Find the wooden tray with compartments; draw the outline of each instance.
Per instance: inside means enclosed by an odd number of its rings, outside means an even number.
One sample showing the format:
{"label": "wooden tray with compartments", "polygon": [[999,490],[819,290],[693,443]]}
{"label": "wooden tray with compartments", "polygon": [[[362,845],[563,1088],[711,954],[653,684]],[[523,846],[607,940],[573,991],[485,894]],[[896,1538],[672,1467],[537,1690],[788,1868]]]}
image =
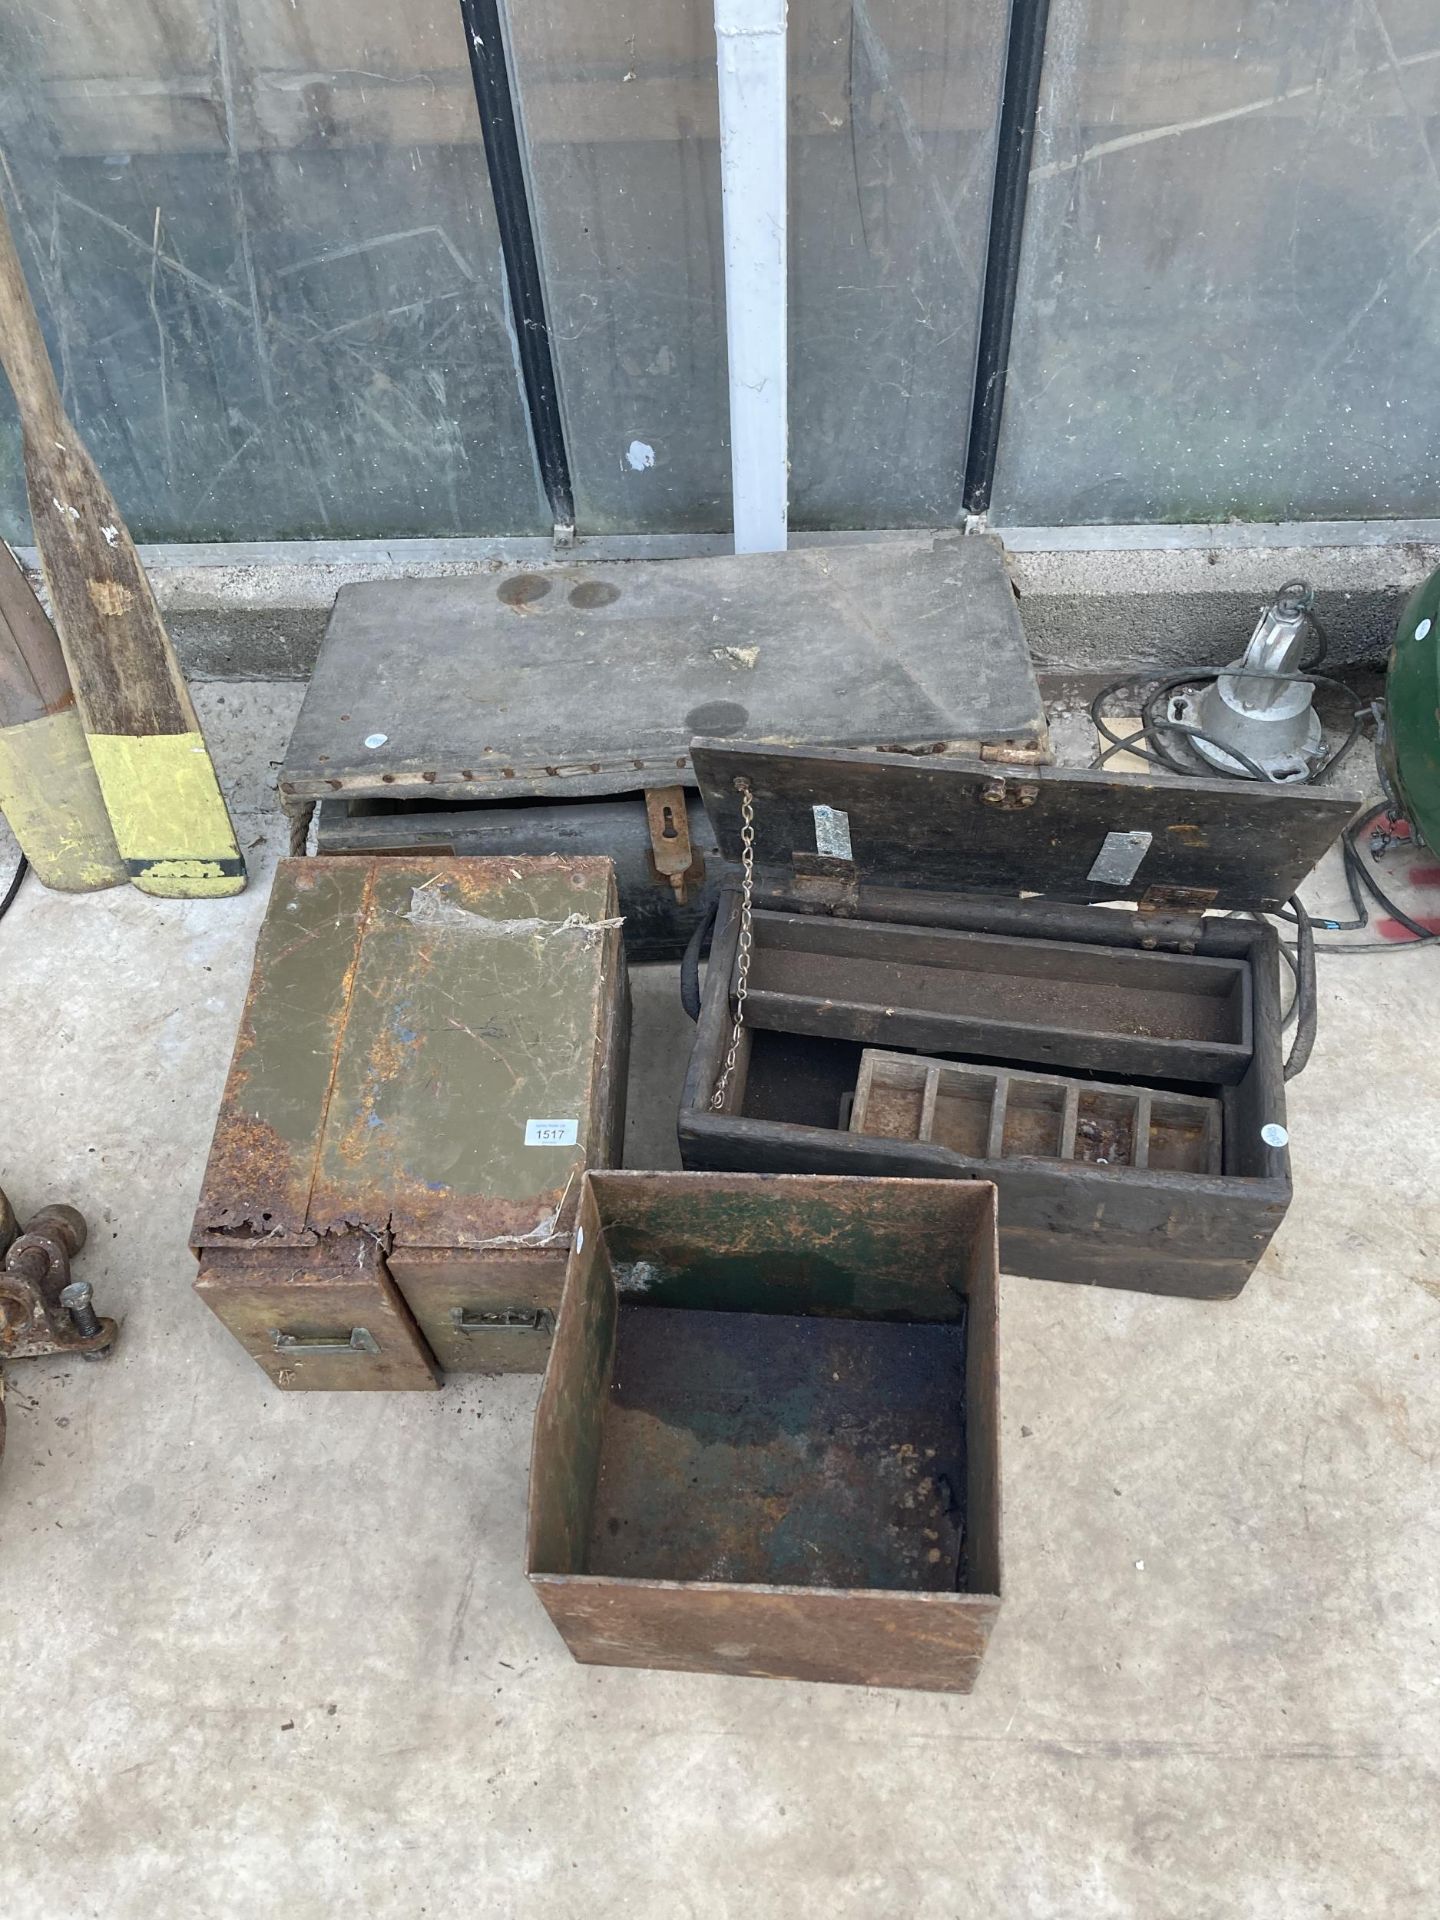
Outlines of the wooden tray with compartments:
{"label": "wooden tray with compartments", "polygon": [[[983,763],[695,741],[691,757],[730,873],[724,884],[678,1126],[686,1168],[983,1177],[998,1185],[1002,1264],[1020,1275],[1198,1297],[1227,1298],[1242,1288],[1291,1201],[1276,934],[1250,914],[1283,905],[1353,813],[1355,797],[1335,791],[1036,767],[1008,772]],[[1155,1102],[1199,1099],[1218,1105],[1219,1167],[1169,1164],[1166,1154],[1122,1167],[1044,1150],[993,1152],[993,1103],[983,1137],[895,1137],[850,1127],[840,1103],[855,1092],[867,1048],[1028,1076],[1060,1072],[1118,1099]],[[742,798],[753,810],[755,857],[751,960],[734,1070],[724,1076],[734,1030],[740,939]],[[1060,1098],[1050,1141],[1062,1145],[1067,1102]]]}
{"label": "wooden tray with compartments", "polygon": [[434,1387],[442,1370],[540,1371],[546,1362],[584,1167],[618,1160],[623,1127],[629,1004],[610,861],[595,859],[321,859],[281,861],[268,906],[192,1233],[200,1295],[279,1386],[295,1389]]}
{"label": "wooden tray with compartments", "polygon": [[1100,1167],[1155,1169],[1215,1175],[1221,1173],[1221,1104],[1218,1097],[1190,1095],[1067,1078],[867,1049],[862,1055],[855,1094],[845,1096],[851,1133],[935,1144],[961,1154],[991,1160],[1026,1158],[1069,1160]]}

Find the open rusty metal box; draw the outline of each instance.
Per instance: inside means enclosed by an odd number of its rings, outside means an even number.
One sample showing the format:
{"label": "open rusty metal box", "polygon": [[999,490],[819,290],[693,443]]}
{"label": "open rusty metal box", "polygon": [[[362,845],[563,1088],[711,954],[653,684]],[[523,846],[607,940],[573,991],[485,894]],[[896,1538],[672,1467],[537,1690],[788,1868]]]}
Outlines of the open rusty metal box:
{"label": "open rusty metal box", "polygon": [[602,858],[304,858],[280,862],[257,948],[252,978],[193,1229],[200,1294],[278,1384],[288,1388],[433,1387],[441,1370],[540,1371],[546,1361],[584,1167],[616,1160],[622,1136],[629,1005],[611,863]]}
{"label": "open rusty metal box", "polygon": [[995,1193],[985,1182],[624,1172],[587,1175],[551,1359],[536,1415],[526,1571],[572,1653],[583,1662],[964,1692],[973,1686],[1001,1596]]}
{"label": "open rusty metal box", "polygon": [[[691,758],[731,875],[723,890],[678,1131],[686,1168],[985,1178],[998,1184],[1003,1265],[1019,1275],[1197,1297],[1230,1297],[1243,1286],[1290,1203],[1276,934],[1247,913],[1280,907],[1354,812],[1354,797],[1320,789],[1032,767],[1008,772],[984,763],[695,741]],[[753,825],[754,881],[740,1034],[744,832]],[[864,1075],[866,1049],[879,1050],[885,1086]],[[917,1056],[909,1078],[894,1056]]]}

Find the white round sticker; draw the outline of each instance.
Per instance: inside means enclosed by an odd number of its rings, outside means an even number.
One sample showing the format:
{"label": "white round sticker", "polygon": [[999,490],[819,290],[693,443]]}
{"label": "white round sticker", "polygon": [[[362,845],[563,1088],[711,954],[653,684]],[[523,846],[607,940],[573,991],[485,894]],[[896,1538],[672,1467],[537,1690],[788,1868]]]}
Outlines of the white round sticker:
{"label": "white round sticker", "polygon": [[1431,630],[1432,624],[1431,619],[1427,618],[1420,622],[1415,631],[1415,638],[1420,641],[1427,637]]}
{"label": "white round sticker", "polygon": [[365,737],[364,744],[367,749],[374,750],[384,746],[388,740],[388,735],[377,732]]}
{"label": "white round sticker", "polygon": [[577,1226],[575,1237],[575,1249],[577,1253],[582,1252],[585,1239],[583,1226]]}
{"label": "white round sticker", "polygon": [[1261,1137],[1264,1143],[1274,1148],[1283,1148],[1288,1145],[1289,1137],[1288,1130],[1283,1126],[1274,1122],[1263,1125],[1261,1129]]}

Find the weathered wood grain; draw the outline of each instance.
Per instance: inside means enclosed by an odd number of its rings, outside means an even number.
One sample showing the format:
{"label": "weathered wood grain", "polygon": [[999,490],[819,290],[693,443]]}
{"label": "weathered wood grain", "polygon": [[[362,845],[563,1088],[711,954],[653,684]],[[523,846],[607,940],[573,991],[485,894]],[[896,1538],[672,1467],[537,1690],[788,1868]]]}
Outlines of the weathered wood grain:
{"label": "weathered wood grain", "polygon": [[57,635],[9,547],[0,541],[0,808],[42,884],[59,891],[91,891],[123,883],[129,877],[119,854],[92,763]]}
{"label": "weathered wood grain", "polygon": [[[1250,1060],[1237,1084],[1223,1086],[1223,1170],[1217,1174],[1110,1168],[965,1155],[932,1143],[875,1138],[841,1131],[838,1113],[832,1125],[798,1124],[771,1108],[763,1119],[746,1113],[730,1100],[719,1114],[709,1105],[731,1031],[731,986],[738,934],[733,888],[725,890],[678,1122],[682,1163],[689,1169],[993,1179],[999,1191],[1000,1241],[1004,1270],[1028,1277],[1194,1298],[1230,1298],[1241,1290],[1287,1211],[1291,1196],[1288,1149],[1266,1144],[1260,1128],[1286,1122],[1274,930],[1243,919],[1204,921],[1200,947],[1244,963],[1251,993]],[[933,908],[937,924],[1094,942],[1099,954],[1142,937],[1131,916],[1098,908],[1037,901],[1006,902],[890,892],[883,896],[922,926]],[[1177,1043],[1160,1077],[1185,1082],[1203,1077],[1188,1066],[1201,1043]],[[849,1037],[882,1046],[896,1045],[895,1026],[879,1008],[869,1030]],[[1047,1064],[1016,1034],[1011,1064]],[[812,916],[817,929],[833,924],[852,943],[861,922]],[[907,1030],[907,1044],[922,1044],[923,1024]],[[925,1051],[964,1052],[964,1048],[929,1045]],[[772,1036],[759,1031],[750,1044],[761,1047]]]}
{"label": "weathered wood grain", "polygon": [[[952,893],[1035,894],[1065,902],[1137,898],[1152,886],[1205,890],[1219,908],[1271,909],[1282,905],[1352,817],[1360,797],[1339,791],[1231,780],[1128,775],[1039,765],[1016,769],[955,757],[921,757],[696,739],[691,760],[724,856],[738,861],[740,822],[738,780],[749,782],[754,800],[757,865],[788,877],[794,856],[816,853],[816,804],[845,812],[859,883]],[[1089,877],[1108,834],[1135,832],[1152,836],[1129,886]]]}
{"label": "weathered wood grain", "polygon": [[768,738],[936,753],[994,745],[1039,753],[1047,741],[1043,706],[998,542],[919,536],[916,542],[644,562],[592,562],[458,578],[377,582],[341,588],[279,779],[282,801],[368,795],[394,800],[571,800],[695,782],[689,765],[692,736],[763,725]]}
{"label": "weathered wood grain", "polygon": [[149,585],[118,507],[65,412],[4,211],[0,203],[0,359],[14,393],[22,424],[26,482],[35,538],[69,676],[120,855],[134,884],[149,893],[187,897],[235,894],[246,884],[244,864],[196,715]]}

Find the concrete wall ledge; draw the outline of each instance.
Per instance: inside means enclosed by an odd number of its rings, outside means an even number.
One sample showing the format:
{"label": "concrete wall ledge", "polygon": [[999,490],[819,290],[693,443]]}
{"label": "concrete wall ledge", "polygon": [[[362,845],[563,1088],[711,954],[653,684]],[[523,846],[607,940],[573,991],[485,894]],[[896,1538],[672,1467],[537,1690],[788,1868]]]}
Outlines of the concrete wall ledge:
{"label": "concrete wall ledge", "polygon": [[1241,652],[1260,607],[1286,581],[1299,577],[1313,585],[1331,665],[1383,662],[1405,598],[1440,562],[1440,521],[1415,521],[1169,527],[1113,527],[998,530],[1007,551],[1036,665],[1104,669],[1136,663],[1168,667],[1219,663]]}
{"label": "concrete wall ledge", "polygon": [[[1037,665],[1081,670],[1214,663],[1234,656],[1245,643],[1259,607],[1285,581],[1298,575],[1314,585],[1333,664],[1383,660],[1404,597],[1440,563],[1440,520],[1164,527],[991,528],[1005,546]],[[729,551],[727,535],[584,538],[567,551],[535,538],[151,545],[140,549],[185,668],[195,678],[304,678],[313,663],[335,593],[345,583],[412,576],[457,576],[519,566],[539,568],[585,560],[645,560]],[[796,546],[943,538],[942,529],[792,535]],[[18,549],[33,571],[34,550]]]}

